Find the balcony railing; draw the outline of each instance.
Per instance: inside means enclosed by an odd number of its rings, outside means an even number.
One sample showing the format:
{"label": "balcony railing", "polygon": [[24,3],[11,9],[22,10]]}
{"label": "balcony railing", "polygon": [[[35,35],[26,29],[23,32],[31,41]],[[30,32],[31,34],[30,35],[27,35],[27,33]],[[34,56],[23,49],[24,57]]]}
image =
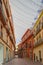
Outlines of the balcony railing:
{"label": "balcony railing", "polygon": [[43,21],[42,23],[42,29],[43,27]]}
{"label": "balcony railing", "polygon": [[0,2],[0,12],[1,16],[0,14],[3,24],[6,24],[6,20],[7,20],[6,14],[4,8],[4,4],[3,6]]}
{"label": "balcony railing", "polygon": [[0,36],[2,39],[3,35],[2,31],[0,31],[0,32]]}
{"label": "balcony railing", "polygon": [[39,27],[34,34],[34,38],[43,28],[43,24],[42,22],[42,27],[41,28]]}
{"label": "balcony railing", "polygon": [[6,16],[4,12],[3,7],[2,8],[2,14],[5,21],[6,23]]}
{"label": "balcony railing", "polygon": [[39,45],[43,43],[43,38],[41,38],[36,42],[34,43],[34,47]]}
{"label": "balcony railing", "polygon": [[36,31],[36,35],[41,31],[40,26]]}
{"label": "balcony railing", "polygon": [[9,17],[11,13],[10,6],[8,3],[8,1],[6,5],[5,4],[6,12],[8,16]]}
{"label": "balcony railing", "polygon": [[14,39],[12,34],[10,34],[10,38],[13,44],[14,44]]}
{"label": "balcony railing", "polygon": [[9,18],[10,9],[10,7],[7,1],[6,3],[4,2],[3,2],[6,10],[7,15]]}

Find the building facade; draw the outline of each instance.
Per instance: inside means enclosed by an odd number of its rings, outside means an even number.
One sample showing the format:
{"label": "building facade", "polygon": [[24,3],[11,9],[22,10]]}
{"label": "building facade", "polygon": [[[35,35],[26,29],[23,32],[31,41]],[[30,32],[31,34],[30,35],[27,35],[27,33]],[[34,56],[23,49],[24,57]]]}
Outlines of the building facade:
{"label": "building facade", "polygon": [[18,56],[19,58],[23,58],[22,51],[22,43],[19,43],[18,48]]}
{"label": "building facade", "polygon": [[34,43],[33,36],[33,32],[29,29],[27,29],[27,30],[23,36],[22,39],[22,43],[23,53],[23,57],[26,57],[30,59],[33,59],[33,41]]}
{"label": "building facade", "polygon": [[27,30],[22,37],[22,39],[20,40],[22,40],[20,45],[19,46],[20,52],[21,50],[20,55],[24,58],[34,59],[33,58],[33,34],[31,30],[29,29],[27,29]]}
{"label": "building facade", "polygon": [[14,30],[12,16],[11,11],[9,3],[9,0],[0,0],[0,64],[1,64],[8,61],[14,57],[15,44],[15,39]]}
{"label": "building facade", "polygon": [[39,17],[36,22],[33,28],[34,32],[34,43],[33,54],[34,52],[33,59],[34,61],[38,61],[43,63],[43,10],[42,10],[39,16]]}

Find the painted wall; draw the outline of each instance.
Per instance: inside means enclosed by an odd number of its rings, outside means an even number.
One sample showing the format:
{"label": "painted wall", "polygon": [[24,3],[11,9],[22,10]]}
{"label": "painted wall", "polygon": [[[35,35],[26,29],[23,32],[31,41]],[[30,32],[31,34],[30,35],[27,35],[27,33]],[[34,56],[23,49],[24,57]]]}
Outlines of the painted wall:
{"label": "painted wall", "polygon": [[3,46],[0,42],[0,64],[4,63],[3,62]]}
{"label": "painted wall", "polygon": [[37,55],[39,62],[40,60],[39,55],[39,51],[41,51],[41,52],[42,64],[43,62],[43,44],[35,48],[34,49],[33,53],[35,53],[35,61],[37,61],[36,58]]}

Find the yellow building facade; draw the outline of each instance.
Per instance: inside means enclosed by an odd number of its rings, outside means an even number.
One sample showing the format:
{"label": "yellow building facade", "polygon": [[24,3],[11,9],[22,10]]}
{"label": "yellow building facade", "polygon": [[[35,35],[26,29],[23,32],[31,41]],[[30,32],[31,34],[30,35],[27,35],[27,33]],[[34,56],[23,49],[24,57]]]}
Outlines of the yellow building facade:
{"label": "yellow building facade", "polygon": [[33,28],[34,32],[34,44],[33,53],[34,55],[33,54],[33,59],[34,61],[38,61],[42,63],[43,63],[43,10],[42,10],[35,24]]}
{"label": "yellow building facade", "polygon": [[15,37],[13,23],[12,16],[10,7],[9,2],[9,0],[0,0],[0,65],[3,65],[1,64],[7,62],[13,58],[14,58],[15,50]]}

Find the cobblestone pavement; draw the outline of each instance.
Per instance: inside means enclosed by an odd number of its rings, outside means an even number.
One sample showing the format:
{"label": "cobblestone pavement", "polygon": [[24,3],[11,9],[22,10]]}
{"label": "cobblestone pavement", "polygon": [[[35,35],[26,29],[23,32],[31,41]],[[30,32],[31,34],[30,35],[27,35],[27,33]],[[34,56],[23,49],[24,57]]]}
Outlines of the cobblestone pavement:
{"label": "cobblestone pavement", "polygon": [[11,61],[3,65],[43,65],[41,64],[37,62],[37,64],[35,61],[35,63],[29,60],[24,59],[20,58],[16,58]]}

